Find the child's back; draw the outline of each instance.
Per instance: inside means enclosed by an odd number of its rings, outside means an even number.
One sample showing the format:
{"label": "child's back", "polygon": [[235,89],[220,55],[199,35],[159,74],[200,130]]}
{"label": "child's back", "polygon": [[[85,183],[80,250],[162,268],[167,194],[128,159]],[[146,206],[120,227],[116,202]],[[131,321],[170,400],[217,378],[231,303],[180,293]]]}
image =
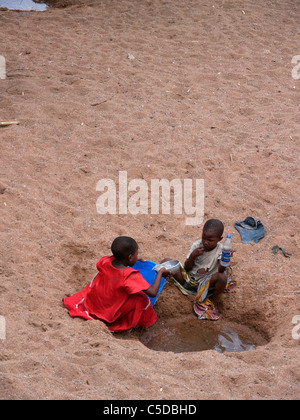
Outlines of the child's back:
{"label": "child's back", "polygon": [[109,323],[113,323],[117,319],[122,307],[130,295],[141,292],[149,287],[149,285],[139,272],[130,267],[123,269],[115,268],[112,263],[116,258],[112,256],[110,257],[103,257],[97,264],[98,274],[92,283],[93,283],[88,292],[85,299],[85,305],[88,312],[93,314],[98,318],[105,320]]}
{"label": "child's back", "polygon": [[109,257],[104,257],[99,260],[97,264],[98,273],[92,282],[80,292],[63,300],[65,305],[69,309],[69,314],[73,317],[77,316],[86,319],[99,319],[105,322],[111,331],[122,331],[141,326],[150,326],[158,319],[149,300],[148,296],[153,297],[157,295],[159,289],[161,278],[164,274],[173,274],[165,269],[161,269],[157,275],[152,285],[147,282],[138,270],[131,268],[138,261],[138,246],[135,240],[129,237],[122,236],[115,239],[111,247],[113,255]]}

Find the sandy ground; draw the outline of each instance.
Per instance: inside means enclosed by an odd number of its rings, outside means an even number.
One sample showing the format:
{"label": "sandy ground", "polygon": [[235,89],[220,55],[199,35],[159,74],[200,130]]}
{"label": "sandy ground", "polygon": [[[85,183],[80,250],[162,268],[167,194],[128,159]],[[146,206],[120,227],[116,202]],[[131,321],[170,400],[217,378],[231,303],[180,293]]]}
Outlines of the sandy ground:
{"label": "sandy ground", "polygon": [[[1,298],[0,315],[6,319],[6,339],[0,340],[0,398],[8,399],[299,399],[299,338],[292,338],[292,319],[300,314],[299,291],[299,185],[300,81],[292,77],[292,57],[299,54],[299,31],[300,3],[295,0],[268,1],[142,0],[85,1],[65,7],[41,12],[0,11],[1,55],[6,58],[7,78],[0,81],[0,121],[17,120],[21,124],[0,129]],[[82,289],[96,274],[95,264],[101,256],[109,254],[111,241],[120,234],[132,235],[140,244],[140,255],[156,262],[169,255],[183,261],[193,241],[199,238],[202,226],[186,226],[184,214],[99,215],[96,210],[96,202],[101,193],[95,189],[98,181],[107,177],[118,183],[119,171],[127,171],[128,180],[143,179],[150,185],[152,179],[205,179],[205,220],[212,217],[224,220],[226,233],[232,233],[236,252],[233,260],[236,289],[221,299],[222,318],[247,326],[264,337],[265,343],[250,352],[220,354],[213,350],[187,353],[158,352],[148,349],[139,341],[136,333],[130,333],[123,339],[116,339],[102,323],[70,318],[61,299]],[[193,317],[191,299],[182,295],[173,285],[166,285],[156,305],[158,319]],[[243,245],[233,223],[250,215],[260,218],[265,226],[267,236],[257,244]],[[293,255],[289,258],[271,253],[273,245],[279,245]]]}

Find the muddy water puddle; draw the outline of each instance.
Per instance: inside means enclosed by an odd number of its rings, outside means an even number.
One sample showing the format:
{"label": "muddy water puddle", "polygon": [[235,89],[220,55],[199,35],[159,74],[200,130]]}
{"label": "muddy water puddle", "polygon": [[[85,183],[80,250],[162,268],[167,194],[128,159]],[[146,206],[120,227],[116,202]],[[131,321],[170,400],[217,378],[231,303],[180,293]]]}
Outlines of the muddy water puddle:
{"label": "muddy water puddle", "polygon": [[42,1],[24,0],[0,0],[0,8],[7,8],[13,10],[29,11],[32,10],[39,11],[43,11],[47,9],[48,7],[46,3]]}
{"label": "muddy water puddle", "polygon": [[158,322],[140,334],[139,339],[145,346],[153,350],[166,352],[170,351],[175,353],[188,352],[196,352],[210,350],[215,350],[220,353],[229,352],[242,352],[255,349],[257,346],[265,344],[264,339],[250,328],[230,322],[220,321],[215,322],[209,321],[200,321],[196,318],[187,320],[166,320]]}

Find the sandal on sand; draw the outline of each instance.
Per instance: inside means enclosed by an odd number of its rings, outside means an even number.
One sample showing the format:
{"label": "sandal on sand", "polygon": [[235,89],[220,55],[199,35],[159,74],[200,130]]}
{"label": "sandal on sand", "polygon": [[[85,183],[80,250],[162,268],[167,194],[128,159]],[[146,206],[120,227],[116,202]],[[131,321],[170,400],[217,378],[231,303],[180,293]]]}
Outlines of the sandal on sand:
{"label": "sandal on sand", "polygon": [[220,316],[219,312],[218,311],[214,306],[215,305],[209,306],[202,303],[194,303],[194,311],[199,319],[202,320],[206,320],[204,319],[215,321],[219,320]]}
{"label": "sandal on sand", "polygon": [[194,303],[194,311],[198,318],[199,319],[206,319],[206,312],[208,309],[209,308],[205,305],[200,304],[196,303]]}
{"label": "sandal on sand", "polygon": [[206,313],[207,318],[205,318],[213,321],[215,321],[219,320],[220,316],[218,310],[215,308],[211,309],[208,309]]}
{"label": "sandal on sand", "polygon": [[236,287],[236,283],[232,281],[233,282],[229,282],[231,283],[227,284],[225,291],[224,289],[224,293],[228,293],[229,292],[234,288]]}

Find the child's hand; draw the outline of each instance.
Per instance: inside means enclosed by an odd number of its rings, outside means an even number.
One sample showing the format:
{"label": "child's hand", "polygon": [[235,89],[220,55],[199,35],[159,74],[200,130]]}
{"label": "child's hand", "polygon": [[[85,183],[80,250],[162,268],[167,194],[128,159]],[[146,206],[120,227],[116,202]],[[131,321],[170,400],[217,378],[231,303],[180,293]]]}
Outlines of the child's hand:
{"label": "child's hand", "polygon": [[160,269],[159,272],[160,273],[162,277],[168,277],[173,276],[173,273],[169,270],[167,270],[167,269],[163,267],[163,268]]}
{"label": "child's hand", "polygon": [[204,251],[204,247],[200,247],[198,248],[197,248],[193,251],[191,255],[193,259],[194,258],[195,258],[199,256],[203,255]]}

